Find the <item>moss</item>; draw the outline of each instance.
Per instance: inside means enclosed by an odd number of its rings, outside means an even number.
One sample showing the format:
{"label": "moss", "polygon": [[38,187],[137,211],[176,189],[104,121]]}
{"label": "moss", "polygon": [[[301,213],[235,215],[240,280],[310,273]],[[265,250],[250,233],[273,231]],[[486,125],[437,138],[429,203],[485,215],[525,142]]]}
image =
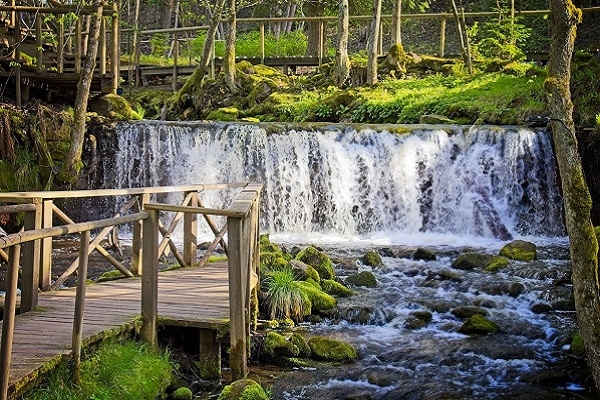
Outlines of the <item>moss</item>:
{"label": "moss", "polygon": [[310,339],[308,343],[311,349],[313,357],[319,360],[341,362],[351,362],[357,359],[358,355],[356,349],[348,343],[328,338],[318,336]]}
{"label": "moss", "polygon": [[132,109],[131,105],[127,99],[121,96],[113,94],[108,94],[92,98],[88,106],[89,110],[102,116],[117,120],[138,120],[142,118]]}
{"label": "moss", "polygon": [[250,379],[240,379],[226,386],[222,391],[217,400],[269,400],[269,397],[260,384]]}
{"label": "moss", "polygon": [[572,353],[578,356],[584,356],[585,354],[585,350],[583,338],[580,332],[576,332],[573,338],[570,345],[570,349]]}
{"label": "moss", "polygon": [[269,331],[266,336],[263,345],[264,353],[270,357],[270,358],[275,359],[280,356],[293,357],[297,357],[300,353],[300,349],[291,341],[282,335],[273,331]]}
{"label": "moss", "polygon": [[361,260],[363,264],[368,266],[375,267],[382,265],[382,259],[380,255],[375,251],[371,250],[366,253],[365,253],[361,259]]}
{"label": "moss", "polygon": [[97,282],[103,282],[121,279],[125,278],[125,277],[121,272],[121,271],[114,269],[116,270],[111,270],[103,273],[98,279]]}
{"label": "moss", "polygon": [[452,263],[452,268],[463,270],[471,270],[477,268],[483,269],[490,263],[494,256],[484,254],[476,253],[465,253],[456,258]]}
{"label": "moss", "polygon": [[239,117],[240,111],[235,107],[222,107],[210,112],[207,117],[208,120],[227,121],[236,121]]}
{"label": "moss", "polygon": [[490,272],[495,272],[506,267],[510,265],[510,261],[506,258],[501,256],[493,256],[489,263],[485,266],[484,270]]}
{"label": "moss", "polygon": [[497,333],[499,329],[498,325],[492,321],[479,314],[475,314],[465,321],[461,327],[459,328],[458,332],[469,335],[474,334],[480,334],[484,335]]}
{"label": "moss", "polygon": [[171,392],[170,399],[173,400],[192,400],[193,398],[193,393],[189,388],[185,387],[181,387],[177,389],[172,393]]}
{"label": "moss", "polygon": [[516,240],[505,245],[500,251],[499,255],[511,259],[521,261],[532,261],[536,259],[537,250],[536,245],[530,242],[520,240]]}
{"label": "moss", "polygon": [[366,287],[372,288],[377,287],[377,281],[375,277],[371,272],[367,271],[363,271],[356,274],[348,276],[346,279],[347,283],[355,286]]}
{"label": "moss", "polygon": [[268,271],[281,270],[288,266],[289,262],[279,253],[260,252],[260,267],[261,271],[267,270]]}
{"label": "moss", "polygon": [[321,279],[334,279],[335,275],[332,262],[330,258],[324,252],[320,251],[310,245],[301,251],[296,255],[295,259],[299,260],[313,267],[318,273]]}
{"label": "moss", "polygon": [[308,297],[311,304],[311,311],[313,314],[319,312],[331,310],[337,306],[337,301],[334,297],[320,290],[320,287],[317,283],[316,287],[307,281],[298,282]]}
{"label": "moss", "polygon": [[294,332],[291,337],[290,340],[292,344],[296,346],[299,350],[299,352],[298,356],[303,358],[307,358],[311,356],[311,350],[306,339],[303,336],[296,332]]}
{"label": "moss", "polygon": [[319,283],[324,292],[331,295],[339,297],[349,297],[353,295],[353,291],[348,288],[342,284],[336,281],[332,280],[323,280]]}

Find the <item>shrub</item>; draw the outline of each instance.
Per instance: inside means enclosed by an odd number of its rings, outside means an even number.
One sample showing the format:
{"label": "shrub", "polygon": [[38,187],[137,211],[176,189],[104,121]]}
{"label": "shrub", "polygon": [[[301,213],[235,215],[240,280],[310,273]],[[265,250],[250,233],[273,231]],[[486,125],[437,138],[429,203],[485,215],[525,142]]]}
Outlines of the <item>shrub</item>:
{"label": "shrub", "polygon": [[279,270],[275,270],[266,272],[263,284],[265,290],[264,297],[264,303],[271,319],[290,318],[296,321],[300,320],[306,315],[310,314],[311,305],[307,295],[300,283],[295,278],[291,267],[287,266]]}

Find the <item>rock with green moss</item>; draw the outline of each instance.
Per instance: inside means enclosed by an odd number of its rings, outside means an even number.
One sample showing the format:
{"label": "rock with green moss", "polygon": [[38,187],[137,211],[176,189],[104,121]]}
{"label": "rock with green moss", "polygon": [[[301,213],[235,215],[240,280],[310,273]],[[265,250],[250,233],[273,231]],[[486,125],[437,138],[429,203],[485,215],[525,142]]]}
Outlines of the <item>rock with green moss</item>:
{"label": "rock with green moss", "polygon": [[373,267],[377,267],[382,265],[382,259],[380,255],[376,251],[372,250],[370,250],[362,256],[361,260],[363,264],[369,266]]}
{"label": "rock with green moss", "polygon": [[424,310],[419,310],[410,312],[403,326],[408,329],[414,330],[422,328],[428,325],[432,320],[433,316],[431,312]]}
{"label": "rock with green moss", "polygon": [[317,314],[323,312],[329,311],[333,309],[337,306],[337,300],[330,295],[322,291],[321,290],[319,285],[315,286],[309,282],[305,281],[298,282],[306,294],[311,304],[311,314]]}
{"label": "rock with green moss", "polygon": [[581,357],[585,355],[585,350],[583,338],[580,332],[576,332],[573,338],[570,345],[570,349],[573,354],[577,356],[581,356]]}
{"label": "rock with green moss", "polygon": [[424,248],[418,248],[412,253],[411,258],[414,260],[418,260],[433,261],[437,259],[437,257],[434,251]]}
{"label": "rock with green moss", "polygon": [[475,314],[468,318],[459,329],[458,332],[463,334],[470,335],[477,334],[479,335],[494,334],[498,332],[499,328],[497,324],[483,316],[479,314]]}
{"label": "rock with green moss", "polygon": [[328,255],[312,246],[309,246],[302,250],[296,255],[295,259],[299,260],[313,267],[318,273],[321,279],[334,279],[335,275],[332,262]]}
{"label": "rock with green moss", "polygon": [[506,267],[510,265],[510,261],[506,258],[501,256],[493,256],[491,260],[489,261],[488,265],[485,266],[484,270],[490,272],[495,272]]}
{"label": "rock with green moss", "polygon": [[304,358],[309,358],[311,355],[311,350],[306,339],[300,334],[296,332],[294,332],[289,341],[299,349],[299,353],[298,356]]}
{"label": "rock with green moss", "polygon": [[430,114],[422,114],[419,119],[419,123],[424,124],[454,124],[457,122],[456,121],[442,115]]}
{"label": "rock with green moss", "polygon": [[98,282],[103,282],[116,280],[125,278],[125,277],[121,271],[114,269],[116,270],[112,270],[102,273],[104,274],[101,274],[97,281]]}
{"label": "rock with green moss", "polygon": [[208,114],[207,118],[208,120],[225,121],[237,121],[241,112],[235,107],[223,107],[212,111]]}
{"label": "rock with green moss", "polygon": [[357,359],[358,355],[356,349],[348,343],[324,337],[317,336],[310,339],[308,343],[312,352],[312,357],[318,360],[341,362],[351,362]]}
{"label": "rock with green moss", "polygon": [[320,285],[324,292],[333,296],[340,297],[349,297],[353,295],[353,291],[342,284],[336,281],[332,280],[326,280],[321,280]]}
{"label": "rock with green moss", "polygon": [[120,120],[137,120],[142,119],[140,115],[132,109],[130,103],[123,97],[113,94],[105,94],[107,95],[98,96],[91,99],[88,104],[88,108],[90,111],[111,119]]}
{"label": "rock with green moss", "polygon": [[269,331],[266,336],[263,345],[264,353],[273,359],[281,356],[290,357],[297,357],[300,353],[300,349],[284,336],[274,331]]}
{"label": "rock with green moss", "polygon": [[298,280],[306,280],[310,279],[316,282],[320,282],[321,280],[319,275],[315,268],[299,260],[295,259],[290,261],[290,265],[294,274]]}
{"label": "rock with green moss", "polygon": [[270,253],[282,253],[281,247],[278,245],[271,242],[268,234],[261,234],[259,238],[259,242],[260,252],[263,253],[263,252]]}
{"label": "rock with green moss", "polygon": [[260,267],[261,271],[268,271],[281,270],[288,266],[289,262],[285,259],[281,253],[271,252],[260,252]]}
{"label": "rock with green moss", "polygon": [[269,400],[269,396],[262,387],[262,386],[253,380],[249,379],[240,379],[224,387],[217,400]]}
{"label": "rock with green moss", "polygon": [[356,274],[351,275],[346,278],[346,283],[355,286],[372,288],[377,287],[377,281],[375,277],[371,272],[367,271],[363,271]]}
{"label": "rock with green moss", "polygon": [[193,393],[189,388],[185,387],[181,387],[173,391],[169,397],[170,400],[192,400],[193,398]]}
{"label": "rock with green moss", "polygon": [[452,264],[452,268],[463,270],[470,270],[478,268],[481,269],[485,268],[490,262],[492,260],[493,256],[485,254],[475,253],[466,253],[461,255],[454,260]]}
{"label": "rock with green moss", "polygon": [[537,250],[536,245],[530,242],[525,241],[521,240],[515,240],[505,245],[500,251],[499,255],[505,257],[509,259],[520,261],[532,261],[536,259],[537,254]]}

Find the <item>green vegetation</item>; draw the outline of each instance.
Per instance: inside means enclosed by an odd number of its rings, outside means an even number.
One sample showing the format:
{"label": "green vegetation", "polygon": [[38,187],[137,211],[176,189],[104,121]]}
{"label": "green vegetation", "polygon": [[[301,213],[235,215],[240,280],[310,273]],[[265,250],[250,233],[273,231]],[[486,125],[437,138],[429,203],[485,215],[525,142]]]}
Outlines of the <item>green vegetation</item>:
{"label": "green vegetation", "polygon": [[311,304],[306,292],[301,285],[301,281],[296,281],[292,269],[286,265],[283,269],[268,271],[263,281],[264,293],[264,299],[270,318],[272,319],[289,317],[297,321],[302,319],[306,315],[310,314]]}
{"label": "green vegetation", "polygon": [[81,363],[81,383],[78,387],[70,382],[70,372],[68,366],[64,363],[48,376],[45,382],[34,390],[23,396],[23,400],[109,400],[113,399],[128,400],[153,400],[163,393],[170,382],[173,367],[169,359],[169,353],[165,351],[159,354],[154,352],[146,346],[132,341],[119,344],[115,343],[104,343],[98,349],[87,356]]}
{"label": "green vegetation", "polygon": [[229,385],[225,386],[218,398],[218,400],[269,400],[271,397],[268,392],[264,390],[260,384],[250,379],[240,379]]}
{"label": "green vegetation", "polygon": [[350,362],[355,360],[358,356],[355,348],[350,344],[329,338],[317,336],[310,339],[308,343],[312,352],[313,356],[317,359],[328,361],[345,362]]}

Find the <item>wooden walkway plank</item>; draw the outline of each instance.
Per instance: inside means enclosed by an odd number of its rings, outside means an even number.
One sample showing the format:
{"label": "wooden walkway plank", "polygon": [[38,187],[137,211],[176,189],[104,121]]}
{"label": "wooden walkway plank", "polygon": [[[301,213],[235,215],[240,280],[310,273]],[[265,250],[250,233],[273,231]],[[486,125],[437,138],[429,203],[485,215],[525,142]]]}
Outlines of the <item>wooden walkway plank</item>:
{"label": "wooden walkway plank", "polygon": [[[39,375],[50,369],[64,356],[70,356],[72,352],[71,346],[75,299],[75,287],[58,291],[40,293],[38,307],[33,311],[16,316],[9,382],[9,394],[14,397],[33,384],[39,379]],[[229,325],[229,294],[227,261],[209,264],[201,268],[184,268],[160,273],[158,283],[158,301],[159,323],[167,323],[179,326],[209,327],[218,330],[226,330]],[[141,278],[129,278],[86,286],[85,309],[83,315],[82,335],[84,343],[92,343],[112,334],[133,329],[140,319]]]}

